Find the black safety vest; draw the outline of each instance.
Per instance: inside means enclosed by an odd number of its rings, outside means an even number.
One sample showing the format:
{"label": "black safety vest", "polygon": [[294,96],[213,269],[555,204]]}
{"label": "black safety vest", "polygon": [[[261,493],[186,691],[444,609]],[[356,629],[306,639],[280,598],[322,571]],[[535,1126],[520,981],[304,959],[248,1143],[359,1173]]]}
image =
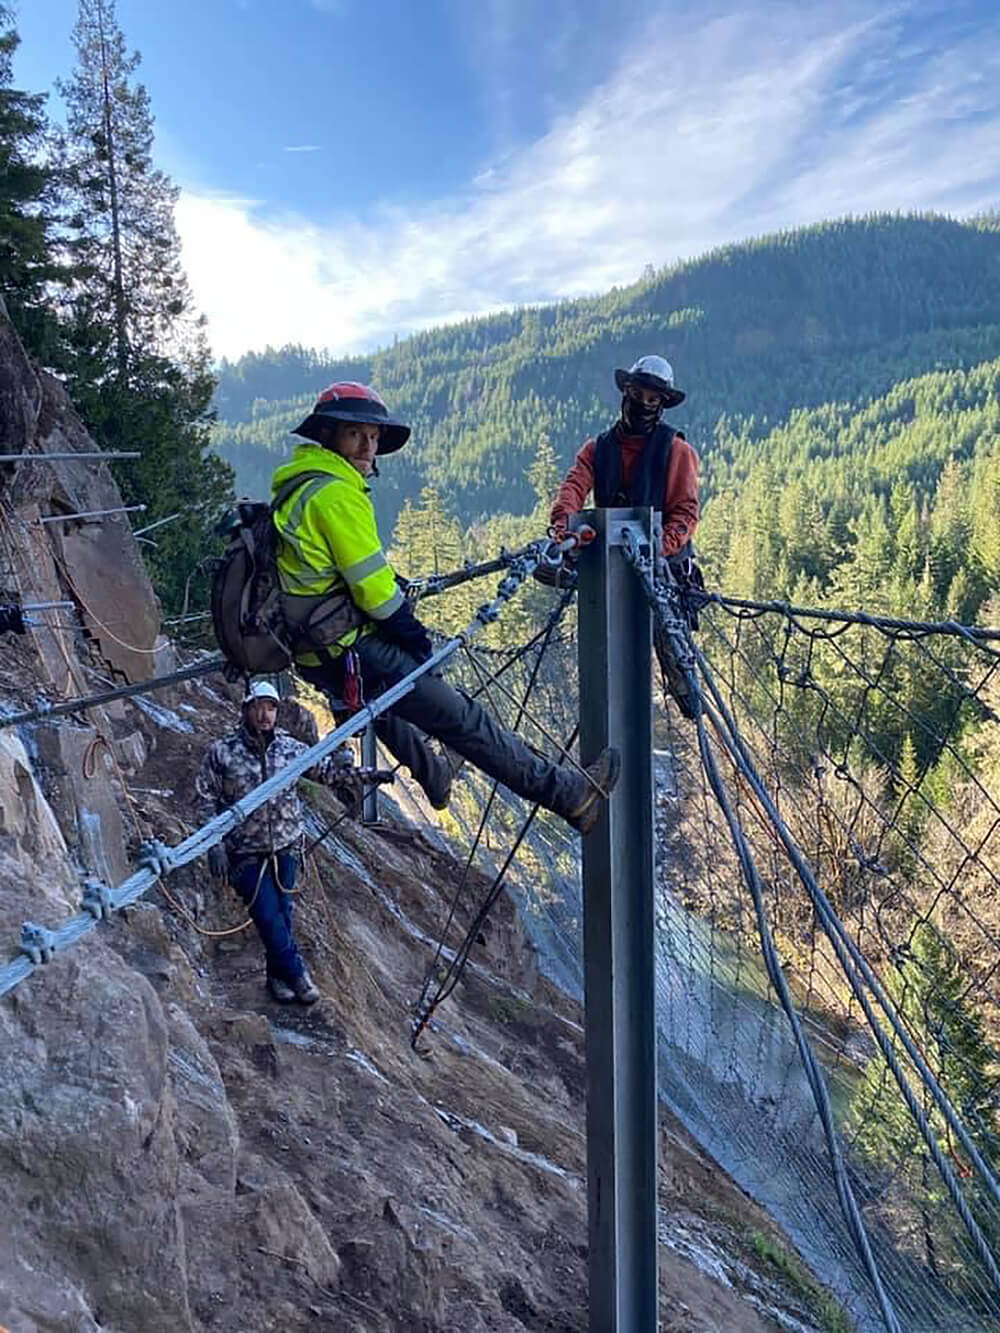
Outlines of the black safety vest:
{"label": "black safety vest", "polygon": [[665,423],[659,423],[645,444],[627,487],[623,484],[622,445],[618,424],[596,438],[594,466],[594,501],[597,508],[651,506],[658,510],[662,509],[668,467],[676,430]]}

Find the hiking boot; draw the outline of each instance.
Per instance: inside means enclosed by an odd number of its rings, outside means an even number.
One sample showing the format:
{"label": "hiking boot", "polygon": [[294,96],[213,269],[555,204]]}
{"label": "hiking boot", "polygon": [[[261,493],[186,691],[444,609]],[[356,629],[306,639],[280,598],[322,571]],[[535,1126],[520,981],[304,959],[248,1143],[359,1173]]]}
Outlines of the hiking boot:
{"label": "hiking boot", "polygon": [[615,747],[606,747],[592,763],[584,770],[587,776],[581,779],[586,785],[580,801],[566,816],[567,822],[582,835],[588,834],[596,823],[602,808],[602,802],[614,789],[620,773],[620,754]]}
{"label": "hiking boot", "polygon": [[421,784],[431,806],[435,810],[440,811],[446,809],[450,801],[452,787],[451,772],[446,770],[440,783],[426,784]]}
{"label": "hiking boot", "polygon": [[437,780],[423,788],[433,809],[444,810],[449,805],[454,777],[458,775],[464,764],[464,758],[441,743],[440,751],[435,757],[440,761],[437,767]]}
{"label": "hiking boot", "polygon": [[267,980],[267,988],[272,998],[280,1004],[292,1004],[296,999],[296,992],[289,984],[277,977],[269,976]]}
{"label": "hiking boot", "polygon": [[292,983],[292,997],[299,1003],[307,1006],[316,1003],[320,998],[320,992],[313,982],[309,973],[306,971]]}

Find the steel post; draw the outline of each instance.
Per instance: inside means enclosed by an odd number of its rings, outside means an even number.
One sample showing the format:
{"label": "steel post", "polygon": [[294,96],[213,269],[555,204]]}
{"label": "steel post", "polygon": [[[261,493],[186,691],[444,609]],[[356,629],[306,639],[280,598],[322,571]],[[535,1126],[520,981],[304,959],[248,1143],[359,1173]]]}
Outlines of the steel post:
{"label": "steel post", "polygon": [[[377,740],[374,723],[370,720],[361,736],[361,757],[362,767],[373,769],[377,769]],[[362,799],[362,824],[366,826],[374,825],[380,823],[378,785],[373,783],[365,792]]]}
{"label": "steel post", "polygon": [[657,1333],[657,1130],[653,882],[653,819],[651,619],[643,588],[621,552],[622,525],[639,526],[644,541],[650,541],[652,515],[649,509],[592,510],[578,517],[596,530],[597,536],[579,557],[579,663],[582,761],[587,764],[609,743],[621,751],[622,773],[607,809],[583,844],[584,941],[586,1024],[590,1330],[594,1333]]}

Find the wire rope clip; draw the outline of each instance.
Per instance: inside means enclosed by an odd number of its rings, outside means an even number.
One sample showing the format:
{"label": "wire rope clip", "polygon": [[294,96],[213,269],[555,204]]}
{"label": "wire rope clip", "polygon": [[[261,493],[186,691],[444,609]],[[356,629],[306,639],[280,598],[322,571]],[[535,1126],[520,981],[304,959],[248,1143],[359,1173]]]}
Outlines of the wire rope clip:
{"label": "wire rope clip", "polygon": [[152,839],[141,843],[137,859],[139,865],[155,874],[158,878],[164,876],[173,869],[172,851],[161,840]]}
{"label": "wire rope clip", "polygon": [[81,908],[92,915],[96,920],[109,919],[114,908],[111,890],[108,885],[96,879],[88,878],[84,884],[81,900]]}
{"label": "wire rope clip", "polygon": [[58,945],[56,934],[47,928],[31,922],[23,922],[21,934],[21,952],[27,955],[32,964],[39,965],[49,962],[57,950]]}

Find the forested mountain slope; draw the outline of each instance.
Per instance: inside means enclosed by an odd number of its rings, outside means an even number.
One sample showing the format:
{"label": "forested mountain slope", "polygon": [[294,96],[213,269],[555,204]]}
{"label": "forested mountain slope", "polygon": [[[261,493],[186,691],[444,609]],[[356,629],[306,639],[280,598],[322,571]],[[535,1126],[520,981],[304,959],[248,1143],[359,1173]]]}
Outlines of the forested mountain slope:
{"label": "forested mountain slope", "polygon": [[761,440],[795,411],[832,402],[860,404],[889,392],[896,383],[928,371],[970,367],[1000,353],[1000,229],[995,218],[966,224],[935,216],[877,217],[826,224],[719,249],[699,260],[649,274],[636,284],[598,297],[505,313],[419,334],[368,357],[335,361],[303,348],[272,350],[223,365],[218,393],[217,448],[236,466],[239,490],[263,495],[273,466],[289,447],[287,431],[323,384],[339,376],[372,380],[415,429],[413,444],[387,467],[378,483],[380,508],[387,522],[428,483],[442,491],[449,507],[466,523],[493,511],[525,512],[535,500],[526,472],[541,438],[547,435],[564,464],[587,434],[611,418],[617,403],[610,371],[648,350],[667,354],[690,398],[673,416],[705,455],[707,483],[715,487],[715,459],[723,464],[721,484],[730,479],[730,459],[744,468]]}
{"label": "forested mountain slope", "polygon": [[830,405],[798,412],[759,441],[743,435],[720,444],[715,470],[716,488],[699,533],[699,549],[716,582],[731,593],[763,597],[786,596],[813,604],[831,599],[845,607],[921,618],[952,617],[972,622],[986,599],[1000,589],[1000,358],[966,370],[939,371],[898,383],[887,394],[860,406]]}

